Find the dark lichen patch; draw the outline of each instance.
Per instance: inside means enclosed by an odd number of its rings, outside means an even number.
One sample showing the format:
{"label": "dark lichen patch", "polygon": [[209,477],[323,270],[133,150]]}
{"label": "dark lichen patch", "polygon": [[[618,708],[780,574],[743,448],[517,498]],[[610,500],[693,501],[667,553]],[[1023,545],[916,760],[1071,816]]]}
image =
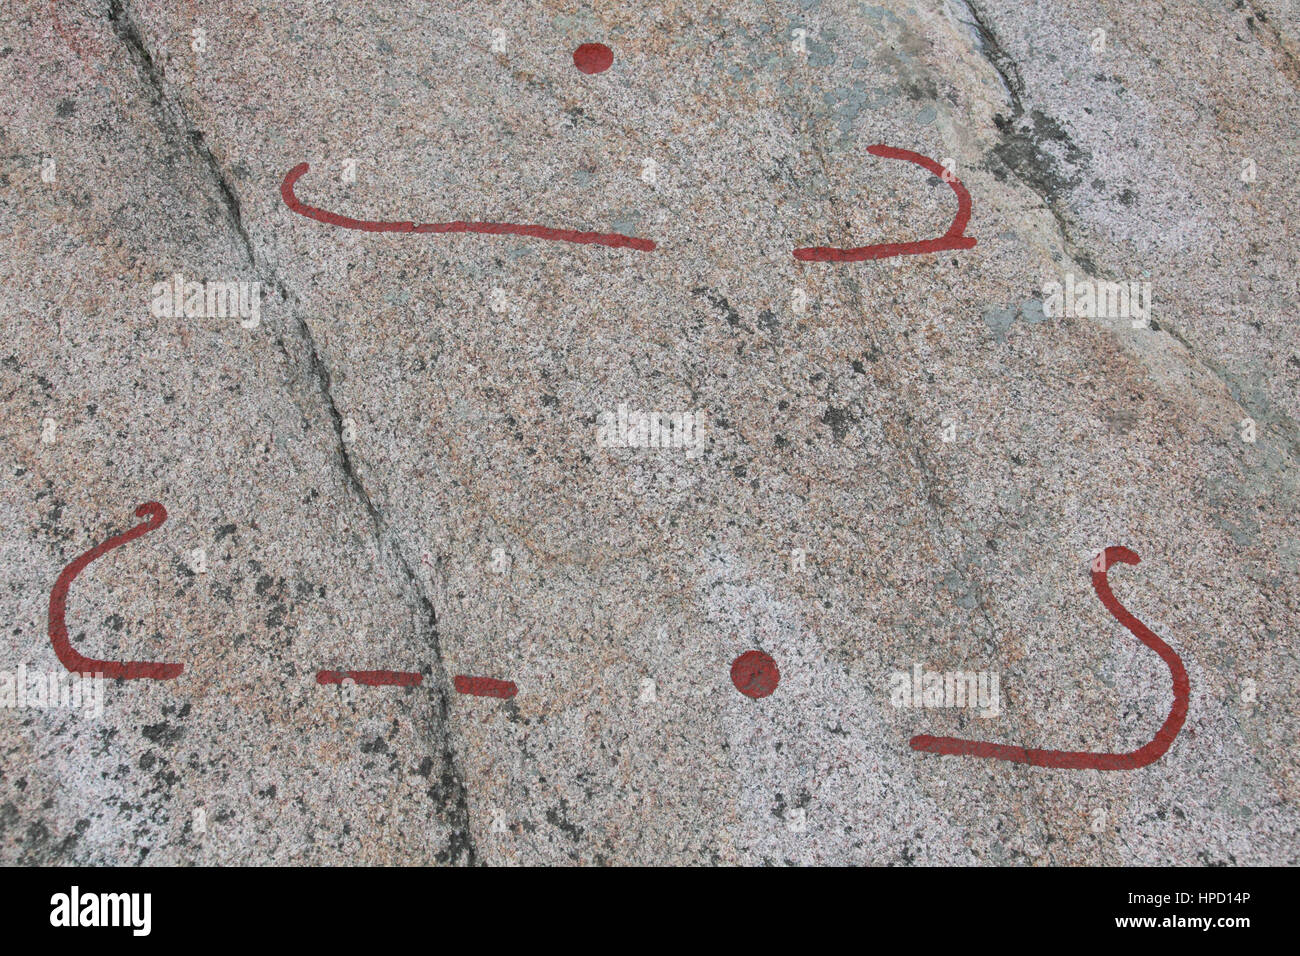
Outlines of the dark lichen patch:
{"label": "dark lichen patch", "polygon": [[784,793],[778,792],[774,794],[774,802],[770,814],[777,819],[786,819],[786,809],[806,809],[811,802],[811,793],[805,788],[801,788],[791,803],[787,803]]}
{"label": "dark lichen patch", "polygon": [[174,727],[165,720],[155,724],[147,725],[142,728],[142,733],[144,737],[153,743],[167,745],[174,743],[182,737],[185,731],[183,727]]}
{"label": "dark lichen patch", "polygon": [[821,419],[822,423],[827,425],[831,430],[834,440],[839,443],[847,436],[850,425],[858,420],[846,408],[828,406]]}
{"label": "dark lichen patch", "polygon": [[83,818],[75,824],[73,833],[68,834],[53,850],[55,856],[62,857],[70,853],[81,838],[89,828],[90,820]]}
{"label": "dark lichen patch", "polygon": [[706,298],[720,313],[732,328],[743,328],[747,331],[752,331],[744,326],[739,313],[729,302],[727,298],[714,290],[704,287],[696,287],[691,290],[693,295]]}
{"label": "dark lichen patch", "polygon": [[1001,134],[1001,140],[991,149],[986,167],[998,179],[1005,182],[1008,174],[1014,175],[1046,199],[1058,199],[1077,187],[1091,159],[1091,154],[1074,143],[1059,122],[1035,108],[1025,115],[1009,119],[1001,114],[995,116],[994,121]]}
{"label": "dark lichen patch", "polygon": [[547,822],[564,832],[575,842],[579,840],[584,832],[583,828],[574,825],[568,818],[569,805],[565,799],[561,798],[559,809],[551,808],[547,810],[545,815]]}
{"label": "dark lichen patch", "polygon": [[1027,114],[1017,109],[1010,119],[998,113],[993,120],[1001,134],[999,142],[986,153],[984,167],[1003,183],[1012,174],[1041,197],[1056,221],[1066,251],[1087,274],[1098,274],[1099,270],[1091,255],[1071,239],[1071,229],[1066,216],[1068,196],[1081,182],[1091,162],[1091,153],[1077,146],[1059,122],[1036,108]]}

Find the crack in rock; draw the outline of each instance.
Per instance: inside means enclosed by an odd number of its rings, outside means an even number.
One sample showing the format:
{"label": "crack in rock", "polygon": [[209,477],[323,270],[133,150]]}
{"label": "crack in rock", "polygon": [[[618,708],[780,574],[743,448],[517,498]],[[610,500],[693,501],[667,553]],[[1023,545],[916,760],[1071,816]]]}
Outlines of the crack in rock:
{"label": "crack in rock", "polygon": [[[167,96],[163,74],[153,59],[125,0],[111,0],[107,19],[132,58],[142,78],[165,139],[173,146],[187,146],[198,158],[221,199],[223,208],[253,270],[291,306],[294,330],[303,347],[307,369],[316,384],[335,432],[334,457],[347,483],[367,512],[377,544],[393,556],[406,581],[406,592],[415,596],[431,636],[430,647],[434,663],[434,690],[436,707],[442,727],[440,788],[434,788],[449,829],[448,847],[439,862],[479,862],[470,826],[467,793],[450,740],[448,682],[438,637],[436,612],[413,567],[366,488],[343,438],[343,418],[332,393],[332,378],[299,307],[299,297],[270,269],[260,265],[242,217],[240,202],[231,181],[207,143],[204,133],[193,125],[182,105]],[[291,364],[296,364],[282,337],[277,336],[277,345]]]}

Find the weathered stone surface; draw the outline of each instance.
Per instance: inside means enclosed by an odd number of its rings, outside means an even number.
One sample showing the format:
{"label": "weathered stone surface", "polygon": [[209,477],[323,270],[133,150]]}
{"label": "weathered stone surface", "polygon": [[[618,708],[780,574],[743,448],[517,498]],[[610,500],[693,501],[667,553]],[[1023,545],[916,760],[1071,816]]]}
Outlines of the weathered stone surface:
{"label": "weathered stone surface", "polygon": [[[7,862],[746,863],[1296,863],[1297,394],[1297,28],[1290,3],[924,3],[657,4],[356,5],[18,2],[0,10],[0,267],[6,292],[0,341],[1,612],[9,632],[0,671],[59,672],[46,629],[50,586],[74,557],[133,524],[139,502],[163,502],[166,524],[92,564],[73,585],[68,626],[82,654],[185,663],[178,680],[109,682],[102,716],[31,707],[0,710],[0,860]],[[1109,573],[1117,597],[1185,660],[1192,685],[1188,722],[1164,758],[1136,771],[1059,770],[912,752],[908,739],[927,732],[1062,749],[1129,751],[1148,741],[1171,707],[1169,672],[1101,607],[1088,581],[1092,555],[1118,543],[1144,559]],[[305,160],[299,199],[358,219],[528,222],[653,239],[652,253],[509,236],[359,233],[296,216],[280,197],[283,176]],[[796,262],[795,247],[910,241],[942,235],[953,215],[953,192],[937,175],[865,152],[879,142],[947,161],[972,196],[974,249],[855,263]],[[892,706],[889,676],[914,668],[998,674],[1000,715]],[[259,319],[155,316],[153,286],[174,277],[260,284]],[[1153,322],[1051,315],[1046,284],[1076,280],[1150,283]],[[603,448],[597,429],[617,406],[703,415],[700,449]],[[781,684],[761,700],[735,692],[729,663],[750,647],[776,658]],[[420,671],[420,687],[320,687],[320,668]],[[505,677],[520,687],[511,701],[456,694],[455,674]],[[613,48],[613,68],[590,76],[573,68],[573,48],[591,40]]]}

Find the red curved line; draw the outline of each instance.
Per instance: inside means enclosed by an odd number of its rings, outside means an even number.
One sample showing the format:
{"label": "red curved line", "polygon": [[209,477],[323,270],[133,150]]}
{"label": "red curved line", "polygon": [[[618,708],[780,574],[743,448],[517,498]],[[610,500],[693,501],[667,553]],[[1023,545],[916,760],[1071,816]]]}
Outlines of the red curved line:
{"label": "red curved line", "polygon": [[417,672],[405,672],[384,670],[366,671],[335,671],[319,670],[316,677],[317,683],[323,685],[340,684],[346,679],[350,679],[359,684],[373,686],[419,686],[422,681],[422,675]]}
{"label": "red curved line", "polygon": [[475,677],[463,675],[457,675],[454,679],[454,685],[457,692],[462,694],[510,699],[518,693],[518,686],[513,682],[484,677]]}
{"label": "red curved line", "polygon": [[1137,750],[1125,754],[1032,749],[950,737],[916,736],[910,740],[911,749],[932,753],[983,757],[1039,766],[1069,769],[1123,770],[1137,769],[1153,763],[1166,753],[1185,721],[1189,704],[1190,684],[1183,662],[1177,653],[1118,602],[1108,584],[1107,569],[1114,562],[1137,564],[1141,559],[1132,551],[1124,547],[1112,546],[1105,549],[1092,573],[1093,587],[1104,606],[1147,647],[1155,651],[1166,664],[1172,675],[1174,698],[1169,715],[1152,740]]}
{"label": "red curved line", "polygon": [[937,162],[916,152],[884,145],[869,146],[867,152],[885,158],[904,160],[917,164],[949,183],[958,198],[958,210],[948,230],[943,236],[922,241],[877,244],[850,248],[822,247],[806,247],[793,250],[795,259],[806,261],[854,262],[951,250],[969,249],[976,245],[976,239],[964,235],[972,210],[971,197],[963,184],[954,177],[949,180],[945,179],[946,169]]}
{"label": "red curved line", "polygon": [[309,170],[309,163],[303,162],[294,167],[286,174],[281,186],[281,195],[288,208],[301,215],[335,226],[369,232],[440,233],[468,232],[497,235],[506,234],[584,244],[596,244],[616,248],[628,248],[640,251],[652,251],[657,247],[654,242],[617,233],[582,232],[568,229],[558,229],[532,224],[454,221],[450,222],[417,224],[409,222],[362,220],[344,216],[302,203],[294,194],[294,186],[298,179]]}
{"label": "red curved line", "polygon": [[106,661],[89,658],[81,654],[71,646],[65,622],[66,606],[69,587],[78,574],[93,561],[110,551],[131,541],[162,525],[167,517],[166,509],[158,502],[148,502],[138,506],[134,515],[147,519],[143,524],[137,525],[91,549],[66,566],[56,581],[50,595],[49,608],[49,633],[52,645],[58,658],[68,671],[75,673],[97,673],[109,678],[166,680],[180,676],[184,665],[172,663]]}

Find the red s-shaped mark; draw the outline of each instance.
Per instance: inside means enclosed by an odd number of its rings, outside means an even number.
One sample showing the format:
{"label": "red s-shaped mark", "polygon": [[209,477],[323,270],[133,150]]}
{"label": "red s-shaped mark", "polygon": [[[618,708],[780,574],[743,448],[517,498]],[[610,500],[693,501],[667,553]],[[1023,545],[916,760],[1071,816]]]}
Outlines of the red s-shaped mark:
{"label": "red s-shaped mark", "polygon": [[135,515],[146,519],[145,522],[109,539],[81,555],[62,571],[51,592],[49,606],[49,632],[52,645],[61,663],[71,672],[101,674],[107,678],[130,679],[143,678],[161,680],[174,678],[181,674],[184,665],[171,663],[104,661],[85,657],[71,646],[65,621],[68,590],[72,582],[85,567],[104,554],[161,526],[167,517],[166,509],[158,502],[147,502],[137,507]]}
{"label": "red s-shaped mark", "polygon": [[1165,642],[1122,606],[1113,595],[1107,581],[1107,569],[1114,562],[1137,564],[1141,560],[1134,552],[1124,547],[1112,546],[1107,548],[1094,564],[1092,575],[1093,586],[1104,607],[1145,645],[1155,651],[1167,665],[1172,675],[1174,699],[1167,719],[1151,741],[1135,751],[1123,754],[1031,749],[957,738],[920,735],[912,738],[909,745],[915,750],[939,754],[976,756],[1046,767],[1070,769],[1124,770],[1146,767],[1164,755],[1182,727],[1188,711],[1190,684],[1181,658]]}
{"label": "red s-shaped mark", "polygon": [[943,236],[927,240],[909,242],[877,244],[851,248],[813,247],[794,249],[794,258],[805,261],[854,262],[950,250],[969,249],[976,245],[976,239],[963,235],[972,213],[971,198],[964,185],[939,163],[916,152],[884,145],[875,145],[867,148],[869,153],[885,158],[905,160],[919,165],[948,183],[957,195],[958,210],[948,230]]}
{"label": "red s-shaped mark", "polygon": [[596,244],[616,248],[628,248],[640,251],[653,251],[656,247],[655,242],[618,233],[601,233],[554,228],[532,224],[454,221],[450,222],[417,224],[410,221],[383,221],[361,220],[341,215],[303,203],[295,196],[294,187],[299,178],[309,170],[309,163],[303,162],[292,168],[283,179],[281,187],[282,198],[288,208],[294,212],[327,224],[349,229],[371,232],[429,233],[445,233],[466,232],[499,235],[519,235],[546,240],[555,240],[581,244]]}

